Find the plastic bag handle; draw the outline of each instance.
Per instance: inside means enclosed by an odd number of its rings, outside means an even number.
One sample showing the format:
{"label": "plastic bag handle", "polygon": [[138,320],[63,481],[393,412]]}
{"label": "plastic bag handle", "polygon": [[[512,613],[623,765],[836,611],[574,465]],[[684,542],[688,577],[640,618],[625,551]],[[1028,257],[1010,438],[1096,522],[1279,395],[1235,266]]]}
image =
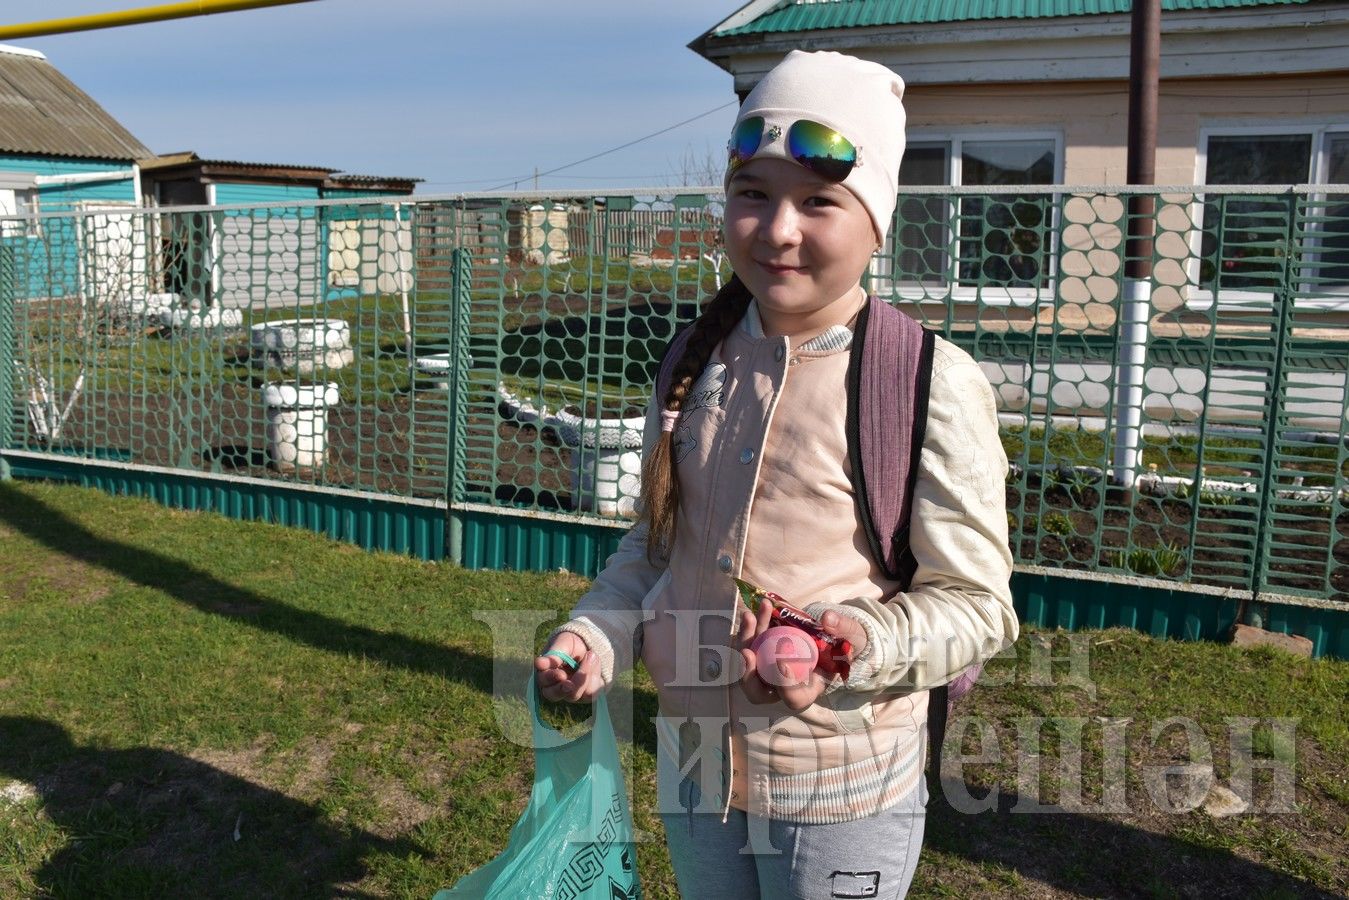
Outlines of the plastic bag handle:
{"label": "plastic bag handle", "polygon": [[538,706],[539,702],[538,685],[535,677],[532,673],[528,678],[525,694],[526,704],[531,717],[533,729],[533,744],[535,749],[559,747],[586,737],[595,732],[607,734],[612,732],[605,694],[601,692],[594,697],[592,703],[594,715],[590,733],[572,738],[568,738],[541,719]]}

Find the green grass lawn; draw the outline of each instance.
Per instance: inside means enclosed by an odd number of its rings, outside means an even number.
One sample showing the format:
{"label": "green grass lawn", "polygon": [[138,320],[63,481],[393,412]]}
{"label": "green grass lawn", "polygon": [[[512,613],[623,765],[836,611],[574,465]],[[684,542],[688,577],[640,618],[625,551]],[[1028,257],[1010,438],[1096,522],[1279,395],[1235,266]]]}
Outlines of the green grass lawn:
{"label": "green grass lawn", "polygon": [[[354,549],[302,531],[175,511],[74,487],[0,483],[0,896],[370,896],[425,897],[498,853],[529,792],[533,753],[504,737],[491,693],[522,685],[528,656],[587,584],[572,575],[474,572]],[[987,729],[986,762],[963,767],[975,797],[996,788],[990,811],[967,815],[933,804],[913,897],[1245,896],[1320,897],[1349,893],[1349,723],[1349,662],[1304,660],[1206,643],[1161,642],[1115,629],[1078,636],[1094,693],[1066,684],[1066,665],[1044,686],[1037,659],[1068,655],[1068,635],[1028,633],[961,710]],[[1294,719],[1294,738],[1258,722],[1253,735],[1257,756],[1287,761],[1297,779],[1291,812],[1260,811],[1226,818],[1162,811],[1146,792],[1146,772],[1188,759],[1180,725],[1151,733],[1171,717],[1183,717],[1211,747],[1218,781],[1232,784],[1228,718]],[[637,827],[657,837],[639,847],[639,860],[648,898],[675,897],[655,807],[651,684],[638,673],[629,717],[616,697],[615,720],[637,722],[629,753]],[[1087,804],[1099,804],[1111,757],[1105,723],[1122,717],[1127,792],[1121,809],[1025,813],[1026,804],[1066,802],[1056,764],[1080,751]],[[482,611],[536,622],[513,647],[494,645]],[[1269,771],[1259,769],[1254,782],[1257,808],[1274,804]],[[553,709],[551,717],[574,724],[580,716]],[[979,731],[971,729],[964,748],[973,755]]]}
{"label": "green grass lawn", "polygon": [[[293,370],[249,365],[249,327],[267,321],[321,318],[342,319],[351,324],[354,355],[353,365],[320,373],[338,385],[345,402],[356,402],[407,390],[411,380],[405,351],[401,299],[395,295],[340,298],[323,305],[265,309],[249,312],[240,329],[168,332],[133,323],[77,337],[77,310],[66,305],[58,318],[44,305],[21,312],[18,331],[27,334],[28,361],[63,392],[70,390],[81,371],[85,372],[89,392],[168,394],[225,383],[260,384],[265,381],[295,379]],[[443,297],[429,292],[423,299],[427,308],[444,306]],[[422,329],[433,335],[446,330],[422,322]],[[423,312],[438,325],[438,311]]]}

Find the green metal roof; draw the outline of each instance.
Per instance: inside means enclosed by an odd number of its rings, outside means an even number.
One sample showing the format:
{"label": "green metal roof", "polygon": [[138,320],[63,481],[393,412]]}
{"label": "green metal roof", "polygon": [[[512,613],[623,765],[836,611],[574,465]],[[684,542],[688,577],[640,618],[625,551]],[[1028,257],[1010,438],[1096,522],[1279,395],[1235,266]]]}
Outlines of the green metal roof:
{"label": "green metal roof", "polygon": [[[910,24],[946,23],[977,20],[1026,19],[1130,13],[1132,0],[787,0],[747,24],[714,33],[718,37],[739,35],[795,32],[828,29]],[[1162,11],[1198,10],[1305,4],[1311,0],[1161,0]]]}

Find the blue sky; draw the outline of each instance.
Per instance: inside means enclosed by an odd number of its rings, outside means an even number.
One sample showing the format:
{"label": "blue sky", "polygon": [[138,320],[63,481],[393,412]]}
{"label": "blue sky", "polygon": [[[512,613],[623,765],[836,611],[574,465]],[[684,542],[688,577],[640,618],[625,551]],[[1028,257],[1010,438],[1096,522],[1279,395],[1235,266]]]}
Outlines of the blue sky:
{"label": "blue sky", "polygon": [[[544,172],[734,102],[731,76],[686,48],[691,40],[741,6],[744,0],[494,0],[320,0],[310,3],[10,42],[41,51],[157,153],[192,150],[207,158],[318,165],[367,174],[425,178],[417,193],[450,193],[501,187],[532,188],[534,169]],[[676,130],[540,181],[541,188],[585,189],[679,184],[684,179],[685,159],[721,158],[734,109],[729,106]],[[16,23],[153,5],[152,0],[4,0],[0,21]]]}

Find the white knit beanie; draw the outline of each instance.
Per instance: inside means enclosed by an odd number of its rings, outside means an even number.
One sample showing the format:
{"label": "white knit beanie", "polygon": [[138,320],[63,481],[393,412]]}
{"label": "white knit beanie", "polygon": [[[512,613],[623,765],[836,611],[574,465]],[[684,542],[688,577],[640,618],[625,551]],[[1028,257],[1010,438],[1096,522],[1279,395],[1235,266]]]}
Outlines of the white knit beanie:
{"label": "white knit beanie", "polygon": [[[842,184],[864,204],[882,241],[888,232],[896,204],[899,170],[905,146],[904,82],[895,72],[880,64],[831,51],[811,52],[793,50],[754,87],[741,106],[735,125],[752,116],[763,116],[765,135],[754,158],[763,157],[791,159],[785,137],[790,125],[803,118],[833,128],[859,149],[859,161]],[[779,138],[769,140],[771,126],[779,127]]]}

